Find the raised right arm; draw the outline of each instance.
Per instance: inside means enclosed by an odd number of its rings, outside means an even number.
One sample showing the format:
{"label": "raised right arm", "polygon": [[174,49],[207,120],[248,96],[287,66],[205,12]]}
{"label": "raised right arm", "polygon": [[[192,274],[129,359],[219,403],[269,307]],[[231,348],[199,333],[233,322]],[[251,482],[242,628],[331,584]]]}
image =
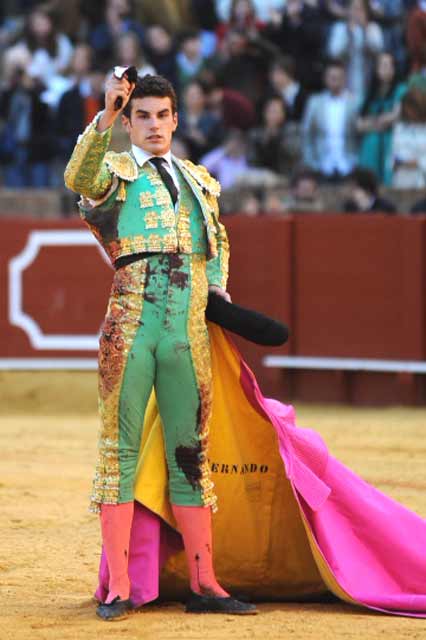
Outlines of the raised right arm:
{"label": "raised right arm", "polygon": [[[134,86],[124,78],[119,80],[113,76],[107,81],[105,97],[105,110],[99,113],[79,138],[65,170],[64,178],[66,186],[73,191],[86,197],[95,200],[102,198],[111,188],[113,177],[104,160],[105,155],[110,145],[113,124],[127,103],[133,90]],[[120,96],[123,100],[122,107],[118,112],[114,108],[115,99]]]}
{"label": "raised right arm", "polygon": [[64,176],[65,184],[71,190],[88,198],[96,200],[103,197],[110,188],[112,183],[112,176],[109,170],[103,161],[110,144],[111,138],[111,129],[108,129],[101,133],[97,131],[97,122],[99,115],[94,120],[79,137],[70,159],[65,170]]}

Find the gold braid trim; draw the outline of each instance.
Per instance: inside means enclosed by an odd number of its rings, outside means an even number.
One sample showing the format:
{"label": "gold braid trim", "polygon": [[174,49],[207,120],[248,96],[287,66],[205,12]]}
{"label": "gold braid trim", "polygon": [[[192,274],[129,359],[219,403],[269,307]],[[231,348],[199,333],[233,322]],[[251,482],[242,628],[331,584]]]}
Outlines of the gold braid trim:
{"label": "gold braid trim", "polygon": [[207,299],[208,287],[205,270],[206,263],[204,255],[192,254],[190,263],[191,277],[191,293],[188,320],[188,333],[193,364],[199,393],[200,405],[198,432],[198,436],[201,446],[201,451],[199,455],[201,478],[199,482],[201,487],[201,497],[205,506],[211,506],[213,512],[217,511],[217,498],[213,489],[214,485],[212,481],[207,456],[209,429],[212,407],[212,375],[209,336],[205,321],[205,310]]}
{"label": "gold braid trim", "polygon": [[117,504],[120,496],[119,433],[119,423],[120,397],[126,364],[136,334],[138,329],[142,311],[146,271],[146,260],[141,260],[115,272],[113,285],[107,313],[101,333],[99,352],[99,406],[101,422],[98,450],[98,457],[93,485],[93,491],[89,510],[95,513],[100,512],[100,503]]}
{"label": "gold braid trim", "polygon": [[216,198],[220,196],[221,188],[220,183],[214,178],[210,174],[206,168],[202,165],[196,165],[189,160],[183,160],[181,162],[188,173],[196,180],[198,184],[210,194]]}
{"label": "gold braid trim", "polygon": [[226,290],[229,272],[229,262],[230,252],[228,235],[224,226],[219,220],[219,208],[217,198],[209,194],[207,194],[206,199],[213,213],[214,220],[217,230],[216,240],[217,248],[217,256],[207,262],[207,272],[210,284],[218,284],[222,289]]}

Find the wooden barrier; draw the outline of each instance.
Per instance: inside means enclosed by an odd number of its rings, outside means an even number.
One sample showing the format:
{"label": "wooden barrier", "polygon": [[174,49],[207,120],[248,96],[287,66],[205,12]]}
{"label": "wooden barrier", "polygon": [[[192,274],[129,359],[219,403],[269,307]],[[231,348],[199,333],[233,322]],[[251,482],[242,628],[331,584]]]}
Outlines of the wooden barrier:
{"label": "wooden barrier", "polygon": [[[224,219],[231,241],[231,271],[229,289],[234,301],[282,320],[291,327],[289,344],[272,352],[279,355],[363,358],[426,361],[426,218],[372,216],[304,215],[292,218],[231,216]],[[57,366],[95,366],[97,335],[105,310],[112,274],[92,237],[79,221],[4,220],[0,220],[0,365],[6,367],[11,358],[24,361],[55,362]],[[405,403],[426,403],[425,378],[412,374],[355,371],[348,374],[336,371],[265,369],[260,361],[271,351],[240,340],[235,340],[254,370],[265,393],[288,400],[292,398],[316,401],[350,401],[358,404]]]}

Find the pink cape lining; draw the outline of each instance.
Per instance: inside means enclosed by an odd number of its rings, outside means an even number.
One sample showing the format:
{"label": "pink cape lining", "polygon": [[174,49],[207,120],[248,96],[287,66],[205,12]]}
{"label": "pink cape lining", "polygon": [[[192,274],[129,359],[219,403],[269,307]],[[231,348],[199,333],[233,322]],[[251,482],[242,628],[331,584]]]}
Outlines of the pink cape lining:
{"label": "pink cape lining", "polygon": [[[295,497],[304,516],[320,553],[340,586],[352,599],[369,608],[389,613],[417,617],[426,617],[426,522],[417,515],[368,484],[330,455],[322,438],[314,431],[296,426],[294,409],[275,400],[264,398],[251,371],[238,353],[240,360],[240,381],[248,402],[267,417],[277,434],[280,454]],[[129,558],[129,572],[131,583],[131,598],[138,607],[159,597],[159,573],[169,556],[182,548],[181,537],[156,515],[135,501],[135,514],[132,528]],[[104,551],[102,551],[99,573],[99,584],[95,597],[102,602],[105,598],[108,590],[108,569]]]}

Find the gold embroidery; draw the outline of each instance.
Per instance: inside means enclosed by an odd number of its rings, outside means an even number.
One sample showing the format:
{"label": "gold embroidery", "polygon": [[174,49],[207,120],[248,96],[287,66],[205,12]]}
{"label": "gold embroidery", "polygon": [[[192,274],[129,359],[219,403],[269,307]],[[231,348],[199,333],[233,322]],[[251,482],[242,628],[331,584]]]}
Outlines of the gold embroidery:
{"label": "gold embroidery", "polygon": [[207,191],[216,198],[219,197],[221,191],[221,187],[219,182],[209,174],[208,170],[202,165],[196,165],[187,159],[183,161],[179,162],[179,166],[183,167],[196,181],[201,187]]}
{"label": "gold embroidery", "polygon": [[101,421],[98,456],[91,500],[90,510],[98,514],[102,503],[115,504],[119,501],[120,485],[119,448],[119,407],[121,387],[127,360],[134,338],[138,329],[142,311],[143,297],[146,269],[146,261],[138,261],[115,272],[111,296],[100,339],[99,360],[99,405]]}
{"label": "gold embroidery", "polygon": [[147,236],[140,235],[111,242],[106,248],[108,254],[113,262],[123,256],[146,251],[153,252],[159,252],[172,253],[177,252],[178,247],[176,231],[172,230],[171,232],[162,236],[158,234],[151,234]]}
{"label": "gold embroidery", "polygon": [[226,230],[222,223],[218,222],[219,233],[218,234],[220,249],[218,253],[220,266],[221,282],[221,288],[226,290],[229,272],[229,242]]}
{"label": "gold embroidery", "polygon": [[171,228],[175,226],[176,218],[174,212],[171,210],[162,210],[160,218],[161,222],[161,226],[164,228]]}
{"label": "gold embroidery", "polygon": [[160,252],[162,248],[162,239],[160,235],[154,234],[150,234],[147,239],[147,250],[151,252]]}
{"label": "gold embroidery", "polygon": [[104,161],[105,154],[111,141],[111,130],[109,129],[100,134],[96,129],[99,113],[79,137],[70,159],[65,170],[64,176],[65,184],[69,189],[86,197],[96,200],[100,199],[110,189],[112,182],[112,177]]}
{"label": "gold embroidery", "polygon": [[121,241],[121,248],[124,254],[128,254],[132,253],[131,249],[132,243],[132,238],[123,238]]}
{"label": "gold embroidery", "polygon": [[154,199],[153,194],[149,191],[145,191],[140,193],[139,197],[140,205],[141,208],[154,206]]}
{"label": "gold embroidery", "polygon": [[191,258],[191,294],[188,318],[188,333],[196,378],[200,396],[200,404],[198,434],[201,446],[200,461],[200,467],[202,476],[200,481],[203,504],[211,507],[213,511],[217,511],[217,498],[213,490],[214,485],[211,479],[209,466],[207,460],[207,454],[209,427],[212,405],[212,385],[211,358],[209,338],[205,320],[205,313],[208,291],[208,285],[205,271],[206,267],[205,255],[193,254]]}
{"label": "gold embroidery", "polygon": [[127,152],[118,153],[110,150],[105,157],[105,164],[111,172],[119,178],[131,182],[135,181],[138,177],[139,173],[137,164],[133,157]]}
{"label": "gold embroidery", "polygon": [[179,207],[179,217],[188,222],[189,225],[190,211],[190,210],[188,206],[183,203],[181,203]]}
{"label": "gold embroidery", "polygon": [[166,188],[155,195],[156,203],[158,206],[162,206],[169,205],[170,207],[171,202],[171,198]]}
{"label": "gold embroidery", "polygon": [[185,204],[181,204],[179,208],[177,226],[177,231],[179,242],[179,250],[183,253],[192,253],[192,238],[190,228],[190,212],[189,208]]}
{"label": "gold embroidery", "polygon": [[176,232],[174,231],[168,234],[164,235],[162,239],[162,248],[163,252],[176,252],[178,247],[177,246],[177,239]]}
{"label": "gold embroidery", "polygon": [[163,182],[160,176],[155,174],[150,174],[152,175],[148,175],[147,178],[150,184],[155,188],[156,188],[163,185],[164,186]]}
{"label": "gold embroidery", "polygon": [[147,229],[151,229],[158,228],[158,221],[159,217],[157,213],[154,211],[150,211],[145,214],[144,218],[145,222],[145,225]]}
{"label": "gold embroidery", "polygon": [[126,189],[126,185],[125,181],[120,181],[119,187],[117,195],[117,201],[125,202],[127,194]]}

